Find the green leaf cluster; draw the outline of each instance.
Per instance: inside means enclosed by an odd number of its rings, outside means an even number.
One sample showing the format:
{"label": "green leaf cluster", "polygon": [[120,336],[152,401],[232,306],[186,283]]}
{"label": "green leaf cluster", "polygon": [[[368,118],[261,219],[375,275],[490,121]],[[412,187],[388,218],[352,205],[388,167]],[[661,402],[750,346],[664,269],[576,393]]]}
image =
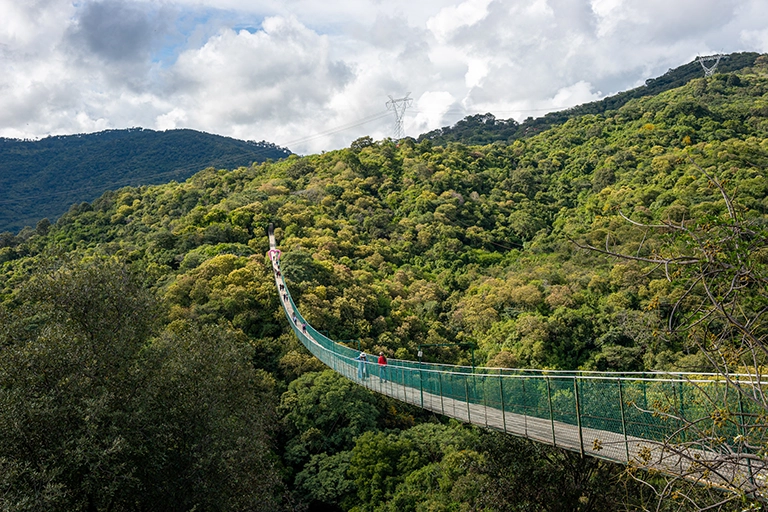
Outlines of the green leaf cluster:
{"label": "green leaf cluster", "polygon": [[122,265],[106,259],[66,263],[36,274],[20,290],[19,305],[0,308],[3,327],[0,337],[0,506],[4,510],[207,510],[276,510],[282,485],[274,463],[271,447],[274,381],[268,374],[254,370],[248,349],[232,331],[176,321],[161,330],[157,320],[158,307],[152,297]]}

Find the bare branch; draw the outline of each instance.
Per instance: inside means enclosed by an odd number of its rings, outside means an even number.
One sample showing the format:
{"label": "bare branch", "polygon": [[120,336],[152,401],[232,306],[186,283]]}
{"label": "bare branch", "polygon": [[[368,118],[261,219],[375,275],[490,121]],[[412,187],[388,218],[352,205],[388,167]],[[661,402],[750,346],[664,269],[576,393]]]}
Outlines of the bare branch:
{"label": "bare branch", "polygon": [[568,237],[568,240],[579,248],[596,252],[622,259],[638,261],[655,264],[664,265],[674,264],[679,265],[690,265],[698,263],[702,263],[700,259],[681,258],[661,259],[648,258],[632,256],[607,250],[600,249],[588,244],[581,244]]}
{"label": "bare branch", "polygon": [[619,209],[618,214],[628,222],[636,226],[646,228],[667,228],[676,229],[678,227],[666,224],[656,225],[641,223],[633,220],[627,216]]}
{"label": "bare branch", "polygon": [[[633,254],[622,254],[620,242],[607,235],[605,249],[568,239],[577,247],[623,260],[643,263],[646,277],[663,267],[666,280],[675,283],[673,293],[677,295],[668,318],[667,327],[669,333],[686,332],[689,342],[698,349],[718,376],[716,385],[687,381],[694,386],[695,412],[684,410],[682,406],[684,395],[655,393],[653,402],[637,408],[662,419],[666,424],[666,440],[653,448],[654,458],[660,458],[645,467],[656,469],[659,465],[674,466],[680,470],[676,476],[668,475],[664,489],[651,485],[661,501],[674,495],[697,506],[698,490],[680,494],[675,483],[682,479],[729,489],[749,498],[768,502],[768,456],[768,389],[762,378],[768,365],[768,276],[760,254],[768,248],[768,228],[739,218],[739,211],[721,182],[689,157],[690,162],[720,192],[727,209],[728,217],[721,215],[699,224],[684,219],[678,222],[669,219],[647,223],[636,221],[619,210],[618,215],[627,223],[644,231],[636,237],[641,240]],[[653,230],[672,237],[672,245],[658,255],[656,248],[646,257]],[[728,496],[708,495],[703,510],[718,509],[736,499],[739,494]]]}
{"label": "bare branch", "polygon": [[737,221],[736,213],[730,198],[722,186],[717,179],[711,176],[699,165],[689,156],[689,161],[707,177],[711,181],[716,185],[724,199],[728,209],[730,218],[734,221]]}

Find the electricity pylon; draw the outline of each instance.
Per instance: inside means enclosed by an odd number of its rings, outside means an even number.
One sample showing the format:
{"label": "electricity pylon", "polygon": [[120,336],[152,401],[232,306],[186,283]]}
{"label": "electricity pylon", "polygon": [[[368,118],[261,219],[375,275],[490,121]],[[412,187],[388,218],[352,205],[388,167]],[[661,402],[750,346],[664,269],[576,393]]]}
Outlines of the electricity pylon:
{"label": "electricity pylon", "polygon": [[[715,54],[717,55],[705,56],[701,56],[697,57],[697,61],[701,64],[702,68],[704,69],[705,77],[709,77],[713,75],[721,59],[728,58],[728,55],[722,54]],[[703,62],[710,62],[714,60],[714,64],[708,68]]]}
{"label": "electricity pylon", "polygon": [[409,97],[410,93],[409,91],[403,98],[395,99],[389,94],[390,101],[386,103],[387,110],[394,110],[395,116],[394,139],[397,140],[404,138],[403,119],[406,108],[412,105],[413,99]]}

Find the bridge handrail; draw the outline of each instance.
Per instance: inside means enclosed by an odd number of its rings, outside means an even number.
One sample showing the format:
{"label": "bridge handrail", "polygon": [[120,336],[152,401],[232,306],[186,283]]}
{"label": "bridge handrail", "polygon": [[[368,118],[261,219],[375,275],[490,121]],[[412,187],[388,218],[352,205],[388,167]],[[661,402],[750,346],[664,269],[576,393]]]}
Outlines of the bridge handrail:
{"label": "bridge handrail", "polygon": [[[297,337],[311,353],[335,371],[360,384],[410,403],[473,423],[478,423],[568,449],[622,463],[637,461],[645,443],[654,446],[659,459],[656,464],[662,471],[694,467],[679,450],[671,462],[662,463],[667,446],[683,446],[695,452],[691,458],[715,457],[743,447],[728,446],[728,442],[741,436],[762,417],[757,396],[750,396],[748,391],[767,384],[750,374],[730,375],[731,380],[746,385],[735,392],[732,384],[718,374],[685,372],[612,372],[470,367],[389,358],[386,370],[379,367],[374,355],[361,366],[358,359],[359,351],[337,342],[314,328],[301,314],[293,300],[280,269],[274,234],[270,229],[270,256],[284,313]],[[697,424],[698,428],[718,433],[723,439],[722,448],[704,447],[698,439],[690,439],[685,424]],[[755,471],[761,471],[761,480],[766,480],[767,467],[756,464],[741,467],[730,462],[732,471],[755,490]],[[738,421],[723,425],[709,411],[720,408],[738,412]],[[731,484],[710,476],[707,483],[732,488]],[[524,431],[515,430],[514,422],[525,424]]]}

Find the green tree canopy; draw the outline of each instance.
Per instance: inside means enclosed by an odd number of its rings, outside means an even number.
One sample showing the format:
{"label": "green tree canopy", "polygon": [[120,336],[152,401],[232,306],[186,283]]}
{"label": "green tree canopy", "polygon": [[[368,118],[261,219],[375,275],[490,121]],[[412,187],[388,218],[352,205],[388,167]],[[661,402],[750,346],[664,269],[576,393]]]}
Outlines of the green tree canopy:
{"label": "green tree canopy", "polygon": [[273,412],[271,379],[253,369],[249,353],[230,331],[213,327],[198,328],[178,322],[157,335],[157,303],[124,266],[113,260],[91,259],[36,272],[18,294],[26,300],[19,309],[0,308],[0,318],[6,321],[0,335],[0,506],[7,511],[35,510],[189,510],[197,507],[207,510],[275,510],[280,483],[270,458],[270,428]]}

